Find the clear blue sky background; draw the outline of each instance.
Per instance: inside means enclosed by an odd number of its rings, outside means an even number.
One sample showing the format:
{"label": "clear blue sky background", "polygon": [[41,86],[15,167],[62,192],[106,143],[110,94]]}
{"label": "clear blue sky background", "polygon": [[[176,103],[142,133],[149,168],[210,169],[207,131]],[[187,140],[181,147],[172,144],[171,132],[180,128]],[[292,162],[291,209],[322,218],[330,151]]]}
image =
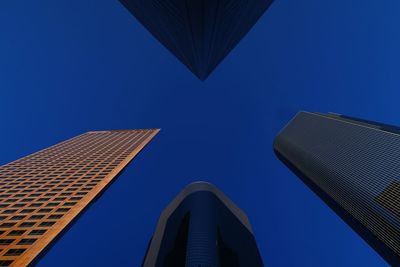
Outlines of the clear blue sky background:
{"label": "clear blue sky background", "polygon": [[139,266],[161,211],[186,184],[199,179],[211,181],[248,213],[266,266],[386,266],[385,262],[273,155],[272,146],[274,136],[298,110],[333,112],[399,125],[400,69],[400,1],[344,0],[332,1],[310,0],[277,0],[247,36],[205,82],[201,82],[147,32],[117,0],[43,0],[29,1],[3,0],[0,4],[0,165],[89,130],[159,127],[163,130],[142,152],[111,187],[79,219],[39,262],[38,266]]}

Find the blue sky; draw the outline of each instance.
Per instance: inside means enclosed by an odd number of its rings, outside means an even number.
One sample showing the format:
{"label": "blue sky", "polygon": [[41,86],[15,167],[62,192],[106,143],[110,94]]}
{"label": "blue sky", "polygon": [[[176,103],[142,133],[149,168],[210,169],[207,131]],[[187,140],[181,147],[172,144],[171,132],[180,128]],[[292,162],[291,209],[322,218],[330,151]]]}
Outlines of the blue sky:
{"label": "blue sky", "polygon": [[0,111],[1,119],[0,144],[0,165],[89,130],[149,128],[162,128],[161,132],[142,152],[111,187],[88,209],[39,262],[38,266],[139,266],[161,211],[185,185],[195,180],[206,180],[215,184],[249,215],[265,266],[386,266],[385,262],[355,233],[274,156],[271,146],[274,136],[298,110],[333,112],[399,125],[400,45],[399,22],[400,2],[363,0],[353,1],[277,0],[236,48],[205,82],[201,82],[147,32],[117,0],[39,0],[35,1],[3,1],[0,5]]}

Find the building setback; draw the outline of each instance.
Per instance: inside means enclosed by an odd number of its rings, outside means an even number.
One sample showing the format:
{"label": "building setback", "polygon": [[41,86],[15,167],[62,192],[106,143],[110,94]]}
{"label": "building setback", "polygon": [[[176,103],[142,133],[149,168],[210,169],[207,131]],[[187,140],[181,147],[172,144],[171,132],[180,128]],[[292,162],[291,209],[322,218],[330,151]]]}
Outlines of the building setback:
{"label": "building setback", "polygon": [[278,157],[296,174],[345,221],[389,263],[396,266],[400,265],[400,128],[374,122],[333,114],[326,114],[299,112],[277,136],[274,143],[274,149]]}
{"label": "building setback", "polygon": [[205,182],[195,182],[184,188],[162,213],[159,219],[157,226],[146,253],[142,266],[147,267],[187,267],[210,266],[232,267],[247,266],[258,267],[263,265],[249,221],[245,213],[241,210],[213,185]]}
{"label": "building setback", "polygon": [[33,262],[49,245],[85,208],[97,196],[103,191],[118,174],[157,133],[158,130],[143,130],[105,131],[89,132],[58,144],[0,167],[0,266],[26,266]]}
{"label": "building setback", "polygon": [[254,0],[250,1],[244,0],[193,0],[189,1],[183,0],[119,0],[151,33],[201,80],[205,80],[208,76],[216,67],[230,52],[240,41],[253,26],[274,0]]}

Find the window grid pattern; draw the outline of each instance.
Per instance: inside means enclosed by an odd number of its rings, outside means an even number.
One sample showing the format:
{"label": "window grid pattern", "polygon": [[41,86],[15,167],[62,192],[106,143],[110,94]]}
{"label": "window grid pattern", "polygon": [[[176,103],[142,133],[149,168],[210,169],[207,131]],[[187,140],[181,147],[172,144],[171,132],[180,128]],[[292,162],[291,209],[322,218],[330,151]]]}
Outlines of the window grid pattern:
{"label": "window grid pattern", "polygon": [[86,133],[0,167],[0,266],[15,266],[28,265],[107,185],[157,133],[158,129],[140,130],[102,131]]}
{"label": "window grid pattern", "polygon": [[395,128],[349,119],[332,114],[328,115],[305,112],[299,112],[279,134],[274,143],[274,148],[280,158],[315,192],[381,255],[390,264],[398,265],[400,258],[400,218],[397,214],[397,205],[400,191],[398,187],[400,170],[400,136]]}

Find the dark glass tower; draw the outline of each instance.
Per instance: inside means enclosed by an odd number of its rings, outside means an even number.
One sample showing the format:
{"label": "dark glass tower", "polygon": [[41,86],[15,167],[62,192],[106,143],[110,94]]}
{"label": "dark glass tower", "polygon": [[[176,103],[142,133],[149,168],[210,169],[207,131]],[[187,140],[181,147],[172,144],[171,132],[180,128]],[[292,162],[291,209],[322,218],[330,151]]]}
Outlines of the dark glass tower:
{"label": "dark glass tower", "polygon": [[274,149],[278,157],[291,169],[321,198],[389,263],[396,266],[400,266],[400,133],[399,128],[387,125],[334,114],[326,114],[299,112],[277,136],[274,143]]}
{"label": "dark glass tower", "polygon": [[263,265],[247,216],[219,190],[211,184],[203,182],[197,182],[189,185],[173,200],[161,214],[155,233],[151,240],[142,266],[149,267],[217,267],[232,267],[247,266],[258,267]]}
{"label": "dark glass tower", "polygon": [[168,49],[198,77],[202,80],[206,78],[237,44],[252,27],[274,0],[192,0],[188,1],[184,0],[119,0],[123,5]]}

